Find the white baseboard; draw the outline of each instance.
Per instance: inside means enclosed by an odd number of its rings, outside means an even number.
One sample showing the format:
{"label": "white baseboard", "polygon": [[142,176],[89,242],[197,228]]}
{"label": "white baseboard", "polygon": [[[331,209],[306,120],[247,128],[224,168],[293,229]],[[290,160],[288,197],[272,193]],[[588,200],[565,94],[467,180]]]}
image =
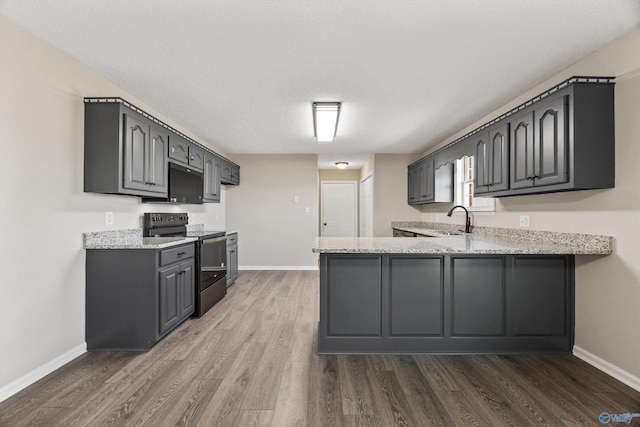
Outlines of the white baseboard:
{"label": "white baseboard", "polygon": [[83,343],[39,367],[0,389],[0,403],[15,394],[32,384],[86,352],[86,343]]}
{"label": "white baseboard", "polygon": [[318,266],[239,266],[238,269],[242,271],[269,270],[296,270],[313,271],[317,271],[319,270]]}
{"label": "white baseboard", "polygon": [[616,379],[638,391],[640,391],[640,378],[626,371],[587,351],[579,347],[574,345],[573,350],[573,355],[602,371]]}

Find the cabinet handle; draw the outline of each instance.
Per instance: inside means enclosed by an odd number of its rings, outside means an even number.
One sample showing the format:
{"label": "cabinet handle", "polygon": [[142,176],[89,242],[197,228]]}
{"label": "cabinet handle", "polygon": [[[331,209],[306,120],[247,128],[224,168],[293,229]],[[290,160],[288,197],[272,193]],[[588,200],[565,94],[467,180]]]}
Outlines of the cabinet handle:
{"label": "cabinet handle", "polygon": [[181,252],[177,253],[177,256],[182,256],[186,254],[186,252]]}

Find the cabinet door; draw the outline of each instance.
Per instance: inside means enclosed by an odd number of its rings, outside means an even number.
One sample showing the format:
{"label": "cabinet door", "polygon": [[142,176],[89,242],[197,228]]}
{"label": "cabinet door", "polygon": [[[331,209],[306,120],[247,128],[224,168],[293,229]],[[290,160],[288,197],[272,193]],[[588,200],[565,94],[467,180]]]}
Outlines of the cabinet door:
{"label": "cabinet door", "polygon": [[390,257],[389,262],[390,273],[389,294],[389,324],[391,336],[441,336],[443,332],[443,264],[442,257],[426,258]]}
{"label": "cabinet door", "polygon": [[183,165],[188,165],[189,155],[189,144],[187,140],[176,134],[170,134],[170,143],[169,148],[168,157]]}
{"label": "cabinet door", "polygon": [[409,167],[408,174],[408,204],[416,204],[418,201],[418,195],[419,191],[418,186],[418,169],[417,165]]}
{"label": "cabinet door", "polygon": [[570,278],[571,264],[567,256],[550,257],[536,256],[513,256],[513,272],[512,297],[513,301],[512,320],[513,334],[517,336],[561,336],[567,334],[570,323]]}
{"label": "cabinet door", "polygon": [[123,187],[129,189],[144,190],[148,189],[147,175],[148,165],[149,133],[150,131],[149,124],[130,115],[124,114],[124,168]]}
{"label": "cabinet door", "polygon": [[176,266],[160,271],[159,278],[159,285],[160,289],[159,296],[159,334],[163,335],[176,325],[180,319],[179,298],[180,300],[180,288],[179,283],[181,279],[181,274],[180,265]]}
{"label": "cabinet door", "polygon": [[564,96],[549,101],[536,108],[534,115],[536,121],[534,133],[535,141],[534,145],[535,149],[534,182],[535,186],[539,186],[563,183],[568,180],[567,169],[567,159],[568,121],[566,117],[568,96]]}
{"label": "cabinet door", "polygon": [[422,177],[419,176],[419,184],[421,189],[421,193],[419,198],[420,202],[429,202],[433,201],[435,196],[434,189],[434,178],[435,174],[434,169],[434,162],[433,158],[425,160],[422,164],[422,168],[419,168],[419,172],[422,171]]}
{"label": "cabinet door", "polygon": [[221,179],[223,183],[231,183],[233,180],[233,172],[232,170],[233,168],[231,164],[225,161],[223,161],[221,167]]}
{"label": "cabinet door", "polygon": [[205,153],[203,149],[197,146],[191,144],[189,147],[189,157],[188,162],[189,166],[200,171],[203,171],[204,165],[204,153]]}
{"label": "cabinet door", "polygon": [[221,169],[220,160],[218,157],[205,153],[204,176],[204,190],[203,201],[208,202],[220,202]]}
{"label": "cabinet door", "polygon": [[490,161],[492,157],[489,142],[489,133],[483,133],[474,137],[475,152],[474,191],[475,194],[481,194],[490,191],[489,187],[491,183],[490,170]]}
{"label": "cabinet door", "polygon": [[518,116],[510,121],[510,159],[511,157],[510,185],[511,189],[525,188],[533,186],[534,167],[534,111],[530,110]]}
{"label": "cabinet door", "polygon": [[192,315],[195,310],[195,298],[194,265],[194,260],[180,264],[180,279],[179,283],[180,287],[179,291],[180,293],[180,299],[179,303],[180,309],[180,318],[183,319]]}
{"label": "cabinet door", "polygon": [[490,191],[501,191],[509,189],[509,158],[508,154],[509,146],[508,141],[509,135],[508,128],[508,123],[507,123],[489,132],[489,156],[487,164],[489,168],[488,173],[489,181],[488,183]]}
{"label": "cabinet door", "polygon": [[320,315],[326,316],[328,328],[327,336],[381,336],[381,306],[382,302],[381,265],[381,257],[376,255],[372,256],[354,256],[344,257],[337,255],[332,255],[327,257],[326,295],[328,299],[327,312]]}
{"label": "cabinet door", "polygon": [[505,300],[505,261],[503,256],[464,257],[451,257],[452,266],[451,289],[452,321],[452,336],[503,336],[505,332],[505,318],[504,314]]}
{"label": "cabinet door", "polygon": [[238,260],[237,245],[230,245],[227,250],[227,287],[234,283],[237,278],[238,272]]}
{"label": "cabinet door", "polygon": [[165,129],[158,127],[150,126],[151,137],[149,143],[149,147],[148,154],[149,158],[148,181],[148,185],[147,190],[151,192],[168,194],[168,178],[166,154],[168,145],[169,135]]}

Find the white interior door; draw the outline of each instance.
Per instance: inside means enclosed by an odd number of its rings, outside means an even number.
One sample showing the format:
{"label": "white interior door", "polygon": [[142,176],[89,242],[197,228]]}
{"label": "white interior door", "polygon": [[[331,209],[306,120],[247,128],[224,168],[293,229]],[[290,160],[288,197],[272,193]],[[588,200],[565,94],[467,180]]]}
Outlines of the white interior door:
{"label": "white interior door", "polygon": [[360,182],[360,236],[365,237],[373,237],[373,176],[370,175]]}
{"label": "white interior door", "polygon": [[357,234],[357,203],[356,205],[357,182],[353,181],[322,181],[321,186],[322,210],[321,237],[355,237]]}

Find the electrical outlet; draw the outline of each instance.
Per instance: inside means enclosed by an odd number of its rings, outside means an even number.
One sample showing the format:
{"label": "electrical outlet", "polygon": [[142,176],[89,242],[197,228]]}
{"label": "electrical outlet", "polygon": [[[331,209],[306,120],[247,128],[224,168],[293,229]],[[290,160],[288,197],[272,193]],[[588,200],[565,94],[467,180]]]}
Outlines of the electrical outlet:
{"label": "electrical outlet", "polygon": [[310,213],[310,208],[309,207],[305,207],[305,213],[308,213],[306,214]]}
{"label": "electrical outlet", "polygon": [[520,215],[519,220],[519,226],[522,227],[526,227],[526,228],[530,227],[530,219],[529,215]]}
{"label": "electrical outlet", "polygon": [[294,196],[293,200],[295,204],[296,203],[299,203],[299,198],[298,196]]}
{"label": "electrical outlet", "polygon": [[105,212],[105,216],[104,217],[105,221],[105,225],[113,225],[114,221],[114,217],[113,212],[108,211],[110,212]]}

